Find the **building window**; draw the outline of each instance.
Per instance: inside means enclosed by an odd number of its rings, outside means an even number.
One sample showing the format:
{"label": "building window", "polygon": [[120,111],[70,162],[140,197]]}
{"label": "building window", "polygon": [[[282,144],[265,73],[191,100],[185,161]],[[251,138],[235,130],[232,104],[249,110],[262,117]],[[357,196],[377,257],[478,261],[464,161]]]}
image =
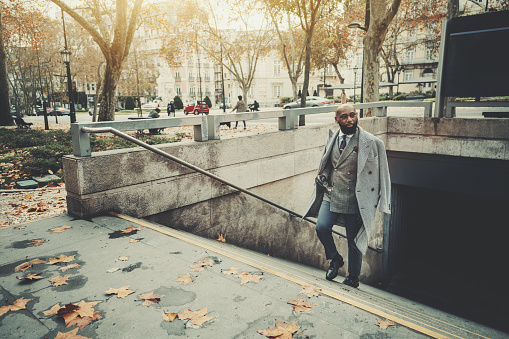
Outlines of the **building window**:
{"label": "building window", "polygon": [[206,81],[210,81],[210,77],[208,72],[205,72],[204,76],[205,80]]}
{"label": "building window", "polygon": [[192,72],[189,72],[188,75],[188,79],[192,81],[193,79],[194,81],[194,77]]}
{"label": "building window", "polygon": [[273,86],[273,97],[275,98],[279,98],[281,94],[281,86],[277,85],[275,86]]}
{"label": "building window", "polygon": [[181,80],[181,78],[180,71],[176,70],[178,71],[175,71],[175,80]]}
{"label": "building window", "polygon": [[180,85],[176,85],[176,94],[179,96],[183,95],[182,94],[181,86]]}
{"label": "building window", "polygon": [[195,87],[193,86],[191,87],[190,88],[190,94],[191,96],[195,96],[196,90],[195,92]]}
{"label": "building window", "polygon": [[425,54],[426,61],[427,60],[432,60],[433,56],[433,52],[432,48],[428,47],[426,47]]}
{"label": "building window", "polygon": [[356,73],[355,74],[355,83],[357,84],[361,84],[362,80],[362,70],[360,70]]}
{"label": "building window", "polygon": [[406,59],[409,61],[413,61],[415,53],[415,49],[414,48],[410,48],[407,50],[407,54]]}
{"label": "building window", "polygon": [[279,60],[274,60],[274,74],[280,74],[281,72],[281,61]]}
{"label": "building window", "polygon": [[362,53],[358,53],[355,58],[355,66],[360,67],[362,67],[363,57]]}
{"label": "building window", "polygon": [[412,80],[413,78],[413,70],[405,70],[405,74],[404,79],[406,81]]}
{"label": "building window", "polygon": [[207,96],[211,94],[210,91],[208,84],[205,88],[205,93]]}

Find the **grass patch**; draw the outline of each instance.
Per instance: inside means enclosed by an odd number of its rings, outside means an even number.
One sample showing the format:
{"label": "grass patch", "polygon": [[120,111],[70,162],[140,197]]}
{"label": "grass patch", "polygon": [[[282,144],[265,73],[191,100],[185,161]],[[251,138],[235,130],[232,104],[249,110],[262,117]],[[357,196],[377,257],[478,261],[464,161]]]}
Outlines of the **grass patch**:
{"label": "grass patch", "polygon": [[[0,188],[12,188],[15,181],[29,179],[33,176],[38,176],[48,174],[56,174],[63,178],[62,161],[62,155],[73,154],[71,134],[67,131],[59,130],[46,131],[31,129],[26,130],[20,129],[0,129]],[[136,147],[133,143],[119,137],[106,135],[91,135],[91,147],[93,152]],[[186,133],[177,133],[174,137],[156,135],[136,134],[135,137],[151,145],[178,142],[187,136]]]}

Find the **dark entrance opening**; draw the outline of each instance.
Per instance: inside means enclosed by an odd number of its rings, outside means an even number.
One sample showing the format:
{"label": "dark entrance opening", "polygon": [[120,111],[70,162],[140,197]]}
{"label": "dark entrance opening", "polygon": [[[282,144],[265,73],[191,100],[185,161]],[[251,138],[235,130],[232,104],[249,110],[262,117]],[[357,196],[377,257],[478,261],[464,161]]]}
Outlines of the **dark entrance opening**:
{"label": "dark entrance opening", "polygon": [[393,217],[390,230],[389,277],[389,291],[445,311],[504,331],[509,332],[509,312],[507,306],[509,299],[506,274],[508,265],[509,249],[507,245],[509,200],[500,198],[475,195],[475,190],[471,194],[443,191],[395,184],[393,188]]}

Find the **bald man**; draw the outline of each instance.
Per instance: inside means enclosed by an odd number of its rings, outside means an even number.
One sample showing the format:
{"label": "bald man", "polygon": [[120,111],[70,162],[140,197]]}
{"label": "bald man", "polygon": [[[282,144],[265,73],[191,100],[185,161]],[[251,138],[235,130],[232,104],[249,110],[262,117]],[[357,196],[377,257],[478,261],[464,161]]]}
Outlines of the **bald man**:
{"label": "bald man", "polygon": [[304,216],[317,217],[316,231],[319,239],[324,247],[326,259],[331,261],[325,276],[327,280],[333,280],[338,274],[339,269],[345,264],[343,258],[338,252],[332,236],[332,228],[335,224],[344,226],[346,230],[348,249],[348,276],[342,283],[352,287],[358,287],[362,263],[362,256],[367,252],[369,235],[377,206],[381,212],[390,213],[390,192],[391,186],[386,151],[382,141],[370,133],[358,126],[358,115],[353,105],[343,104],[338,107],[335,117],[335,122],[339,124],[339,129],[335,131],[330,130],[328,139],[319,166],[313,196]]}

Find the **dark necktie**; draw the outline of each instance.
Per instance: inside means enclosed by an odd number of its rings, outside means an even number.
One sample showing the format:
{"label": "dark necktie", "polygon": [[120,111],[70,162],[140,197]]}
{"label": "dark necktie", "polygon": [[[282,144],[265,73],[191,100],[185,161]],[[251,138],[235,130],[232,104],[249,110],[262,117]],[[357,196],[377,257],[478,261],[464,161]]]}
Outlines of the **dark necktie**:
{"label": "dark necktie", "polygon": [[341,142],[340,147],[339,145],[340,155],[345,148],[346,146],[346,136],[344,133],[343,138],[343,140]]}

